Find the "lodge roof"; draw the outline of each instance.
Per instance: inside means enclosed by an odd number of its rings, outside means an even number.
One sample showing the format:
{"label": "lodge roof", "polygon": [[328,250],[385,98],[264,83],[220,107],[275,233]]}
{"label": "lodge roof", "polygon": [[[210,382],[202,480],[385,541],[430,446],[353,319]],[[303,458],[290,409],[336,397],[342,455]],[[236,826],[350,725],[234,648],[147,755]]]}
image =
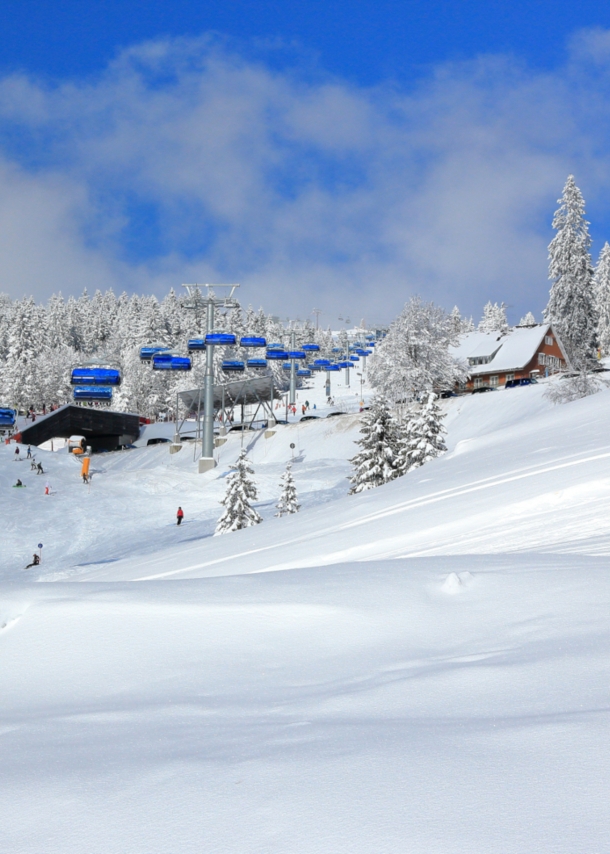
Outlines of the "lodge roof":
{"label": "lodge roof", "polygon": [[524,369],[532,359],[551,328],[551,324],[540,324],[532,327],[515,327],[505,333],[476,331],[462,335],[458,345],[451,348],[452,355],[468,364],[470,376]]}

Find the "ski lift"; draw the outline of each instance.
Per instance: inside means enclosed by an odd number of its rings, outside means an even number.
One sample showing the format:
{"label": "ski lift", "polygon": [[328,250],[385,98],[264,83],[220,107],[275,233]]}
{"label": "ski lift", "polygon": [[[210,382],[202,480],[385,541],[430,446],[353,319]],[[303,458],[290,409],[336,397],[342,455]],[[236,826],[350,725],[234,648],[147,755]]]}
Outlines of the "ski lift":
{"label": "ski lift", "polygon": [[268,349],[266,354],[267,360],[282,361],[288,358],[288,355],[286,351],[278,349]]}
{"label": "ski lift", "polygon": [[360,359],[360,357],[356,355],[352,355],[351,357],[350,355],[350,361],[353,362],[358,362]]}
{"label": "ski lift", "polygon": [[297,377],[301,377],[303,378],[307,377],[311,377],[312,373],[311,369],[307,369],[302,368],[297,370]]}
{"label": "ski lift", "polygon": [[321,368],[325,368],[329,366],[331,363],[329,360],[325,359],[318,359],[313,362],[313,366],[317,366]]}
{"label": "ski lift", "polygon": [[282,369],[285,371],[291,371],[291,364],[290,362],[286,362],[282,364]]}
{"label": "ski lift", "polygon": [[352,363],[349,361],[345,361],[338,363],[338,365],[341,369],[347,369],[351,367],[352,367]]}
{"label": "ski lift", "polygon": [[288,357],[292,360],[303,360],[307,358],[306,353],[301,350],[297,350],[293,351],[288,351]]}
{"label": "ski lift", "polygon": [[264,358],[252,358],[247,360],[246,365],[248,368],[259,369],[263,369],[267,368],[267,360]]}
{"label": "ski lift", "polygon": [[167,348],[165,346],[157,345],[148,345],[140,348],[139,358],[143,361],[150,361],[154,355],[160,352],[164,352]]}
{"label": "ski lift", "polygon": [[355,353],[359,356],[365,357],[370,354],[369,353],[368,351],[362,348],[355,349]]}
{"label": "ski lift", "polygon": [[331,352],[334,353],[342,353],[343,351],[341,347],[333,347]]}
{"label": "ski lift", "polygon": [[236,337],[233,333],[215,332],[206,334],[205,339],[205,345],[213,345],[230,346],[236,344]]}
{"label": "ski lift", "polygon": [[72,369],[71,375],[71,385],[78,386],[118,386],[121,382],[121,377],[119,369],[104,367],[100,367],[92,365]]}
{"label": "ski lift", "polygon": [[302,346],[302,350],[309,353],[312,352],[319,352],[320,348],[318,344],[314,343],[307,343]]}
{"label": "ski lift", "polygon": [[261,348],[266,347],[266,339],[263,337],[245,336],[240,339],[240,346],[248,348]]}
{"label": "ski lift", "polygon": [[276,350],[285,348],[284,347],[284,345],[276,342],[277,343],[271,343],[267,345],[267,349],[271,349]]}
{"label": "ski lift", "polygon": [[338,364],[329,364],[326,368],[326,370],[332,372],[336,372],[340,370],[340,368]]}
{"label": "ski lift", "polygon": [[205,338],[193,338],[188,340],[187,347],[188,351],[201,351],[205,350]]}
{"label": "ski lift", "polygon": [[0,408],[0,427],[10,427],[14,426],[16,417],[16,411],[11,408]]}
{"label": "ski lift", "polygon": [[73,396],[75,401],[87,401],[91,402],[100,401],[111,401],[113,394],[112,388],[107,386],[76,386],[73,391]]}
{"label": "ski lift", "polygon": [[222,363],[222,370],[225,372],[244,372],[244,363],[242,360],[232,359],[225,359]]}
{"label": "ski lift", "polygon": [[188,357],[184,357],[168,351],[153,355],[152,364],[153,370],[182,371],[190,371],[192,367],[191,359]]}

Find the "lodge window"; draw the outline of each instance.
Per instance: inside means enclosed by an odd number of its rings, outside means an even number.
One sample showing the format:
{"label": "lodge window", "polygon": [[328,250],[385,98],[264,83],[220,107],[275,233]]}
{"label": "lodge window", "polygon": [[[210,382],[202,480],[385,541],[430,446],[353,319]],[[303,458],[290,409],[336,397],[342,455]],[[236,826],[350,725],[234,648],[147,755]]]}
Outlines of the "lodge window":
{"label": "lodge window", "polygon": [[548,345],[552,345],[553,343],[553,337],[551,336],[545,336],[545,344]]}
{"label": "lodge window", "polygon": [[487,384],[484,377],[478,376],[474,378],[474,387],[477,388],[487,385]]}
{"label": "lodge window", "polygon": [[505,376],[505,382],[511,381],[514,380],[515,376],[514,373],[507,373]]}
{"label": "lodge window", "polygon": [[491,376],[489,379],[489,384],[493,387],[498,385],[499,378],[496,374],[495,376]]}

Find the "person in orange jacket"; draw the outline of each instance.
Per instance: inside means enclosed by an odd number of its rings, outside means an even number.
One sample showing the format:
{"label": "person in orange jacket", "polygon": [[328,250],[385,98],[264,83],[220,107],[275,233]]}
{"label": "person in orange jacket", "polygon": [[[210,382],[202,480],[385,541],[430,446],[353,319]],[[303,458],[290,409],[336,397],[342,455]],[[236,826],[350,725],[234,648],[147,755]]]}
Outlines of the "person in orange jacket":
{"label": "person in orange jacket", "polygon": [[177,525],[179,526],[181,523],[184,517],[184,513],[181,507],[179,507],[176,515],[177,519]]}

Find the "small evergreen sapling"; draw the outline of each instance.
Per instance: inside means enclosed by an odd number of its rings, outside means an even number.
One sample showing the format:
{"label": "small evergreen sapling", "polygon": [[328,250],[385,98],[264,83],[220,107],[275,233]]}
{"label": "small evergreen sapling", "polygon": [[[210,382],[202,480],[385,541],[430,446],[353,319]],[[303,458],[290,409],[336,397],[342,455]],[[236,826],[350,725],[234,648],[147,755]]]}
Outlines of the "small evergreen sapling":
{"label": "small evergreen sapling", "polygon": [[397,476],[398,452],[398,442],[396,426],[387,402],[384,398],[378,397],[373,400],[370,410],[363,416],[361,431],[362,437],[357,443],[361,450],[350,461],[355,469],[350,481],[352,485],[349,494],[357,493],[383,485]]}
{"label": "small evergreen sapling", "polygon": [[296,488],[291,470],[291,465],[289,462],[281,479],[281,483],[282,491],[278,503],[276,507],[278,511],[275,515],[279,517],[296,513],[300,510],[300,506],[297,499],[297,493]]}
{"label": "small evergreen sapling", "polygon": [[443,437],[446,432],[442,422],[444,416],[441,412],[436,402],[436,394],[430,393],[421,411],[411,419],[408,425],[401,456],[401,474],[411,469],[419,467],[443,453],[447,450]]}
{"label": "small evergreen sapling", "polygon": [[255,482],[250,477],[254,472],[246,456],[246,451],[242,450],[236,464],[231,466],[232,471],[228,478],[227,490],[222,502],[225,508],[217,524],[215,535],[243,529],[262,522],[262,518],[251,504],[258,496]]}

